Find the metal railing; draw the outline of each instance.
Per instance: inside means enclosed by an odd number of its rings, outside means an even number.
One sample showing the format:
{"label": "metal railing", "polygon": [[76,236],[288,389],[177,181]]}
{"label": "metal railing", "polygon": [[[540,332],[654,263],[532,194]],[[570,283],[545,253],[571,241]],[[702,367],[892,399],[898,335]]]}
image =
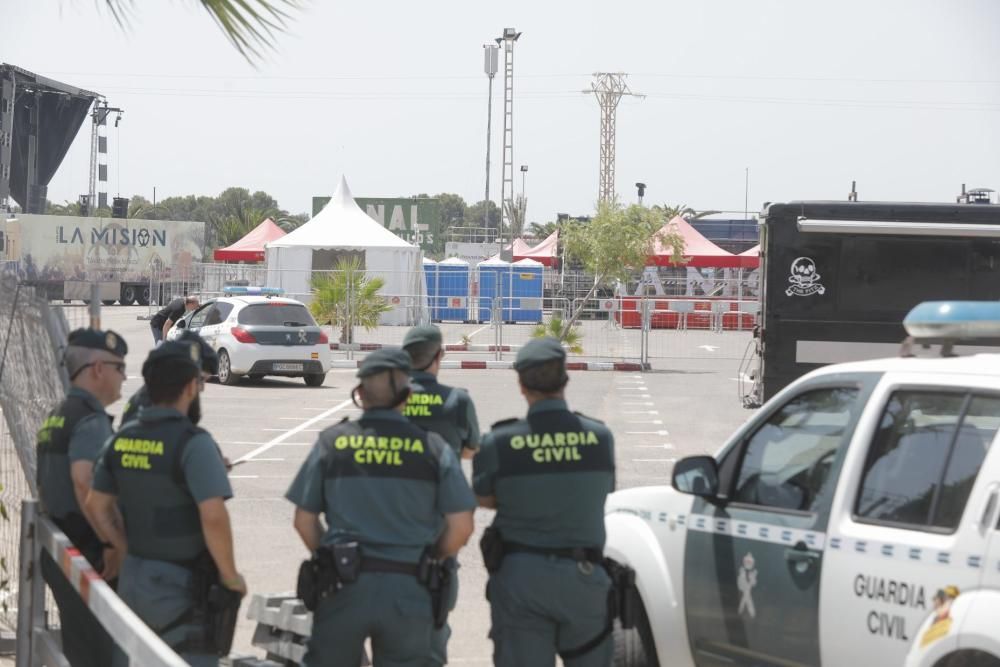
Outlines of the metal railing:
{"label": "metal railing", "polygon": [[69,664],[62,652],[57,633],[49,626],[46,610],[45,588],[40,561],[43,551],[48,553],[92,613],[134,665],[146,667],[183,667],[188,664],[159,638],[116,594],[91,566],[70,541],[52,522],[40,514],[37,501],[24,501],[21,512],[21,561],[19,576],[16,667],[34,667]]}

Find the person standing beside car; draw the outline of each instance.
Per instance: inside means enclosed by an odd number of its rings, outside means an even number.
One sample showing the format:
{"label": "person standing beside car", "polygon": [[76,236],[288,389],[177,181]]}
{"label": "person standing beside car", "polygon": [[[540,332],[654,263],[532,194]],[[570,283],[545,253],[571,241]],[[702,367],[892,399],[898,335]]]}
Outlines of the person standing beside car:
{"label": "person standing beside car", "polygon": [[163,341],[169,331],[185,314],[198,308],[199,302],[198,297],[187,296],[174,299],[152,317],[150,321],[150,325],[155,344]]}

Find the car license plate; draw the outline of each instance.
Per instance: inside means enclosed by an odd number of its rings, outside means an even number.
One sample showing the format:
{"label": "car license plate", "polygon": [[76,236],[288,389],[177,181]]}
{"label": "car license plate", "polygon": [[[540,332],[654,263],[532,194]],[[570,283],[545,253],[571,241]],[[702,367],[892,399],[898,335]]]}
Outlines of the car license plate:
{"label": "car license plate", "polygon": [[303,371],[304,367],[302,363],[273,363],[273,370],[278,371]]}

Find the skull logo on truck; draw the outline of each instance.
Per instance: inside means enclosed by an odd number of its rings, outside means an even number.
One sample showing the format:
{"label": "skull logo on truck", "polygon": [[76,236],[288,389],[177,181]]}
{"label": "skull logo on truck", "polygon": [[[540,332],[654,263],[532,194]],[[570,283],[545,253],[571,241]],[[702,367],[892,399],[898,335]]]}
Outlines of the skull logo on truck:
{"label": "skull logo on truck", "polygon": [[792,262],[790,275],[788,279],[791,284],[786,290],[786,296],[809,296],[815,294],[824,295],[825,287],[819,282],[820,278],[815,261],[808,257],[799,257]]}

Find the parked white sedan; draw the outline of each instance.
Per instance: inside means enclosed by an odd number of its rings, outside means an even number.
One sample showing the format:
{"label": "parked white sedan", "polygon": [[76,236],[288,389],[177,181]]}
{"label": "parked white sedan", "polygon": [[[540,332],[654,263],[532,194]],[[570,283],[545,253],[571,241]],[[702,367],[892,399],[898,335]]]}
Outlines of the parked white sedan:
{"label": "parked white sedan", "polygon": [[183,329],[195,331],[216,350],[219,356],[219,382],[228,385],[236,384],[244,377],[257,379],[267,376],[302,377],[308,386],[317,387],[322,385],[330,365],[329,339],[312,317],[305,305],[296,300],[274,296],[240,295],[211,299],[178,322],[168,335],[168,339],[174,339]]}

